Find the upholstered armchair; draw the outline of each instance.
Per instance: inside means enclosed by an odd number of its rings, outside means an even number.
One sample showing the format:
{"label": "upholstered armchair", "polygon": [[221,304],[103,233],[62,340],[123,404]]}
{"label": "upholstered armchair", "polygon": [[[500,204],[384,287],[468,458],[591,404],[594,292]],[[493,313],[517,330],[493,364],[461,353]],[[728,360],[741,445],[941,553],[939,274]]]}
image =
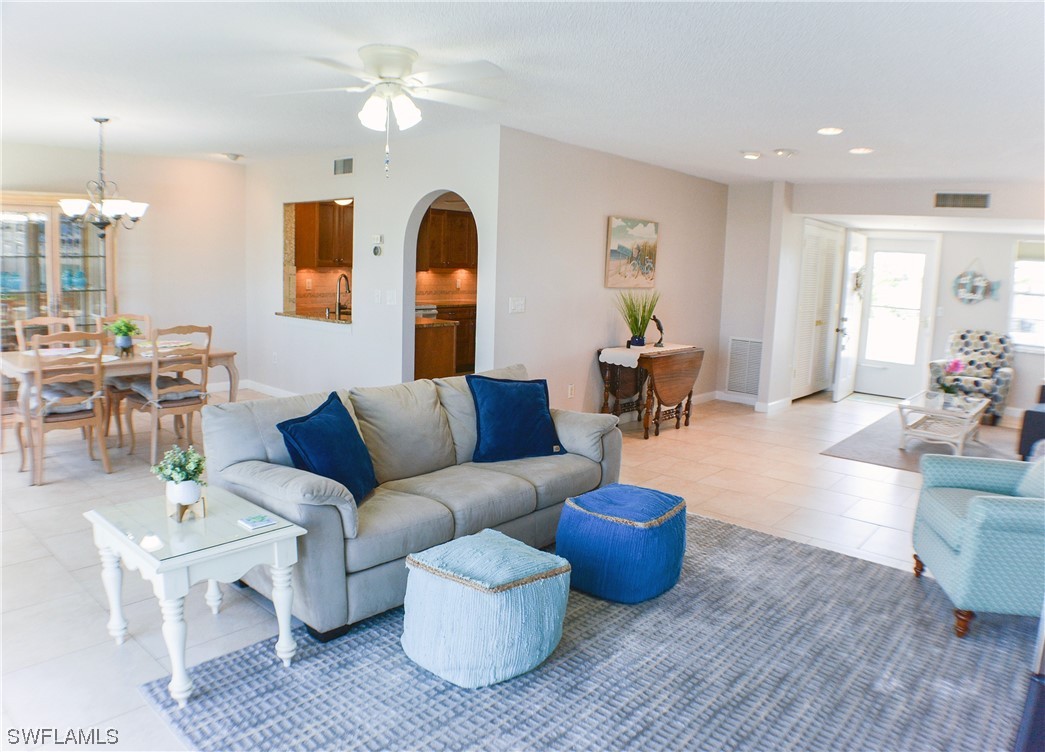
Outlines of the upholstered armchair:
{"label": "upholstered armchair", "polygon": [[[967,329],[954,332],[950,337],[948,359],[930,361],[930,391],[942,391],[941,384],[953,383],[961,393],[971,396],[985,397],[991,400],[984,417],[993,425],[1002,417],[1013,376],[1010,359],[1012,350],[1010,336],[986,330]],[[946,375],[947,364],[956,359],[962,361],[964,368],[959,374]]]}
{"label": "upholstered armchair", "polygon": [[1045,457],[1032,463],[1006,460],[944,455],[924,455],[921,462],[923,484],[913,529],[914,575],[919,578],[927,566],[955,607],[955,635],[964,638],[976,611],[1031,616],[1040,615],[1045,594]]}

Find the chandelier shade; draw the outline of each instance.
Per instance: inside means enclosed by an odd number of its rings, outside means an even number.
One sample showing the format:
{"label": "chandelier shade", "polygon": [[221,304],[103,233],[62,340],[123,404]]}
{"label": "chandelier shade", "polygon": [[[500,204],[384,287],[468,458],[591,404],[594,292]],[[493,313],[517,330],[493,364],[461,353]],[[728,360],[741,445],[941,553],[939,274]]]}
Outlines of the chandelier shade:
{"label": "chandelier shade", "polygon": [[86,182],[88,199],[63,199],[58,202],[62,212],[80,226],[91,224],[97,229],[99,237],[104,238],[106,231],[110,226],[117,225],[129,229],[145,215],[149,204],[116,197],[119,189],[114,181],[106,181],[104,171],[104,148],[103,129],[109,118],[97,117],[93,120],[99,124],[99,140],[98,179]]}

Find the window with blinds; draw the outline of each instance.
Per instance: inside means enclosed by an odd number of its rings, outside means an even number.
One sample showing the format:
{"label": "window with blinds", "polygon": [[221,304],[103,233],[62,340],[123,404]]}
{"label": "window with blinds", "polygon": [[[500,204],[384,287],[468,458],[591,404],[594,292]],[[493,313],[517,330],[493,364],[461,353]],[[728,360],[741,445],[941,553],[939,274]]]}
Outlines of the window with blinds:
{"label": "window with blinds", "polygon": [[1014,271],[1010,332],[1013,343],[1020,346],[1045,349],[1045,241],[1018,241]]}

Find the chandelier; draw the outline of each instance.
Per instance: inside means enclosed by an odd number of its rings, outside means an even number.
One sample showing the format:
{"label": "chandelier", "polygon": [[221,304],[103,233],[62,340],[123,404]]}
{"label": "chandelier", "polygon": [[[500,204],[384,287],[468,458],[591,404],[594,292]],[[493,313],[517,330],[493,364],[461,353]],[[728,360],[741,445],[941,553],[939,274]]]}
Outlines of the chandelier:
{"label": "chandelier", "polygon": [[79,226],[92,225],[97,229],[99,238],[104,238],[108,227],[115,225],[131,229],[136,222],[142,218],[148,208],[148,204],[117,198],[118,188],[115,182],[106,180],[104,173],[104,143],[103,136],[104,124],[110,120],[106,117],[96,117],[92,119],[99,125],[99,142],[98,179],[86,182],[88,199],[65,199],[58,201],[63,213]]}

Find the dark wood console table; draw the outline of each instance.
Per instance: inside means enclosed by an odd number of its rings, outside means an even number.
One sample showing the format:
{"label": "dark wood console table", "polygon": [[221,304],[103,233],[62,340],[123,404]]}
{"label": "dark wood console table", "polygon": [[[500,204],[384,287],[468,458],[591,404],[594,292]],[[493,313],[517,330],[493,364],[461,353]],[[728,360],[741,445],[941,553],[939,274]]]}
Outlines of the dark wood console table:
{"label": "dark wood console table", "polygon": [[[666,345],[662,349],[651,346],[636,348],[605,348],[597,352],[604,381],[604,396],[602,412],[610,412],[609,397],[614,396],[613,414],[619,415],[624,411],[636,410],[643,422],[645,440],[649,438],[650,424],[654,425],[654,435],[659,435],[660,421],[675,418],[676,430],[681,427],[684,414],[686,427],[690,422],[692,403],[692,390],[703,362],[704,348],[684,345]],[[641,404],[643,382],[646,388],[645,405]]]}

